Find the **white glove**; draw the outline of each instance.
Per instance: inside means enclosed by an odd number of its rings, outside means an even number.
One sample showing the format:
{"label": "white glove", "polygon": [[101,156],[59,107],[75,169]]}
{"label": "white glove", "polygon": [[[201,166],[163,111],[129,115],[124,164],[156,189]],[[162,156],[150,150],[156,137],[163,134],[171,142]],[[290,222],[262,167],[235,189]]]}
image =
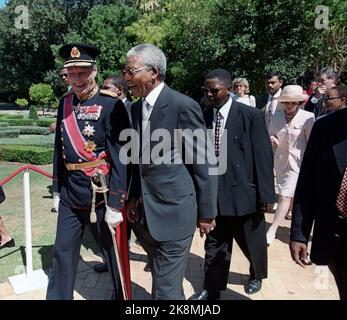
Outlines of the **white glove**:
{"label": "white glove", "polygon": [[53,207],[57,213],[58,213],[60,198],[60,193],[56,192],[53,192]]}
{"label": "white glove", "polygon": [[121,211],[111,208],[107,206],[106,208],[105,217],[105,222],[110,226],[114,228],[123,221],[123,217]]}

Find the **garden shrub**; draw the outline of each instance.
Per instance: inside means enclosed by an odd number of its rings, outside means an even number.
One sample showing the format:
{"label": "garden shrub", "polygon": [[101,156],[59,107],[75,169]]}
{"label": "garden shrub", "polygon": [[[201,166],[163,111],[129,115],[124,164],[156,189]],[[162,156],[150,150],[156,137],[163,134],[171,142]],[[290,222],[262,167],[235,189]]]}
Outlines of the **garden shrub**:
{"label": "garden shrub", "polygon": [[5,121],[11,126],[32,126],[35,122],[35,120],[29,119],[9,119]]}
{"label": "garden shrub", "polygon": [[32,106],[34,105],[30,106],[29,113],[29,114],[28,118],[30,119],[37,120],[39,119],[36,106]]}
{"label": "garden shrub", "polygon": [[4,115],[3,118],[6,119],[23,119],[23,115]]}
{"label": "garden shrub", "polygon": [[5,128],[9,126],[9,123],[7,122],[1,122],[1,119],[0,121],[0,128]]}
{"label": "garden shrub", "polygon": [[21,134],[34,135],[47,135],[50,133],[49,128],[34,126],[12,126],[11,129],[19,130],[20,135]]}
{"label": "garden shrub", "polygon": [[44,119],[40,119],[36,121],[36,125],[40,127],[50,127],[51,124],[56,122],[56,119],[52,118],[42,118]]}
{"label": "garden shrub", "polygon": [[12,129],[5,128],[0,130],[0,138],[18,138],[20,133],[19,130],[13,129]]}
{"label": "garden shrub", "polygon": [[23,145],[2,145],[3,149],[3,160],[6,161],[25,163],[35,164],[36,165],[47,164],[52,163],[53,157],[53,148],[48,148],[31,146]]}

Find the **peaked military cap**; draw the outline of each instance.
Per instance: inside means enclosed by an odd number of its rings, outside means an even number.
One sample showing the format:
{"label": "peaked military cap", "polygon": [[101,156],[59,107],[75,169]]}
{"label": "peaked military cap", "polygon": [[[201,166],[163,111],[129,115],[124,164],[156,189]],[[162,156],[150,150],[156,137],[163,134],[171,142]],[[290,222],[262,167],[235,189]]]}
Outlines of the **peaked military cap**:
{"label": "peaked military cap", "polygon": [[93,46],[87,44],[79,43],[71,43],[67,44],[60,48],[59,55],[65,60],[64,67],[70,67],[75,66],[88,67],[96,64],[96,57],[100,55],[100,50]]}

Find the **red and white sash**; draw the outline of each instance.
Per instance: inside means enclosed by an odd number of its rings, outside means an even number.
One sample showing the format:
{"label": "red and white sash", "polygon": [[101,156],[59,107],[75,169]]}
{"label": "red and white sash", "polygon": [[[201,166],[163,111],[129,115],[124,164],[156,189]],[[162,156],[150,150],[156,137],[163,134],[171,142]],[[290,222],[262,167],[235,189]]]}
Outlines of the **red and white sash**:
{"label": "red and white sash", "polygon": [[[103,151],[97,156],[95,152],[89,152],[84,148],[86,141],[79,128],[76,117],[75,113],[73,111],[73,106],[72,102],[73,98],[73,95],[68,95],[64,100],[64,111],[63,124],[66,132],[69,138],[71,144],[74,150],[78,157],[82,159],[86,162],[104,159],[108,157],[108,152]],[[99,169],[105,176],[109,173],[110,165],[106,163],[93,168],[89,168],[83,169],[84,173],[88,176],[92,176],[96,173],[96,169]]]}

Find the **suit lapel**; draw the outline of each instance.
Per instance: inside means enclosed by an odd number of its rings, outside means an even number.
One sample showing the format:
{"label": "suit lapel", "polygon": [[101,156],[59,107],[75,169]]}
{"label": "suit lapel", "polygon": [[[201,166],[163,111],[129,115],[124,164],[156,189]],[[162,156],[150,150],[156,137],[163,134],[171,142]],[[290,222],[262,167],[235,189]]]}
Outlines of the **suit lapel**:
{"label": "suit lapel", "polygon": [[337,163],[340,171],[343,173],[347,165],[347,138],[339,143],[334,145],[333,147],[336,160]]}
{"label": "suit lapel", "polygon": [[345,169],[347,165],[347,128],[346,124],[347,116],[347,107],[346,109],[340,110],[331,115],[327,115],[330,117],[335,117],[335,121],[333,123],[332,127],[335,127],[335,131],[330,134],[334,141],[333,148],[335,157],[340,171],[343,175]]}
{"label": "suit lapel", "polygon": [[134,130],[136,130],[140,136],[141,132],[141,128],[140,124],[142,121],[142,100],[141,98],[133,104],[131,110],[132,114],[133,126]]}
{"label": "suit lapel", "polygon": [[[239,103],[234,100],[232,100],[231,108],[227,117],[225,125],[225,129],[227,129],[228,135],[236,133],[238,134],[240,126],[239,115]],[[231,137],[230,135],[228,139],[232,138]],[[222,138],[223,140],[224,135],[224,133]]]}

